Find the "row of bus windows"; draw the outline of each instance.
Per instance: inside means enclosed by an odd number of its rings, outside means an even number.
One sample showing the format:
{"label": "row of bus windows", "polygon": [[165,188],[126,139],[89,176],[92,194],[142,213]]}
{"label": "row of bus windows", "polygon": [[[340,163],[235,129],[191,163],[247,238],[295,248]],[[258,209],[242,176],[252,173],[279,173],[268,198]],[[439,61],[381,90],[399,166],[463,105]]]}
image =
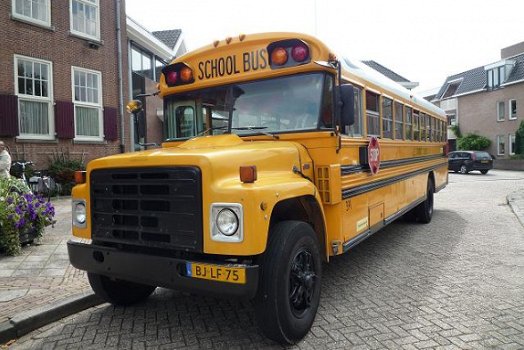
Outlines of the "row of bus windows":
{"label": "row of bus windows", "polygon": [[365,110],[363,107],[363,96],[362,89],[355,87],[355,122],[346,132],[351,136],[362,136],[364,132],[363,127],[363,118],[366,117],[367,135],[391,139],[406,140],[442,142],[446,140],[447,125],[444,121],[422,112],[402,104],[389,98],[376,94],[370,91],[365,91]]}

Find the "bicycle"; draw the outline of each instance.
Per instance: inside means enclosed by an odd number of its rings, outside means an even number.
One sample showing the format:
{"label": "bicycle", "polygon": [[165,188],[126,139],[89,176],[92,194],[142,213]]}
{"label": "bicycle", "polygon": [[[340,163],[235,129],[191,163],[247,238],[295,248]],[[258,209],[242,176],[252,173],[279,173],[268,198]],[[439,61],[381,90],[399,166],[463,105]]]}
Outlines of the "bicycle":
{"label": "bicycle", "polygon": [[49,176],[41,176],[41,172],[35,172],[33,176],[28,179],[26,176],[26,166],[35,164],[31,161],[23,162],[18,161],[13,164],[21,166],[21,173],[20,177],[29,187],[31,191],[35,194],[39,194],[45,197],[50,201],[51,195],[57,189],[57,185],[55,181]]}

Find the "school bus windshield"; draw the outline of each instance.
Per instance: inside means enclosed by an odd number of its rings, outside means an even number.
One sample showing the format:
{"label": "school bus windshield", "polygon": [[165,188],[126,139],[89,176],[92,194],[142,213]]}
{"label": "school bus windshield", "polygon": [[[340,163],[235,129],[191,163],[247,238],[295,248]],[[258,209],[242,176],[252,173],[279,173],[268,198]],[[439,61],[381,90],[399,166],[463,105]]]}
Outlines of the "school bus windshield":
{"label": "school bus windshield", "polygon": [[332,126],[332,107],[333,81],[332,77],[323,73],[308,74],[289,76],[266,80],[222,86],[165,97],[165,140],[184,139],[201,135],[213,135],[225,133],[234,133],[240,135],[269,134],[327,128]]}

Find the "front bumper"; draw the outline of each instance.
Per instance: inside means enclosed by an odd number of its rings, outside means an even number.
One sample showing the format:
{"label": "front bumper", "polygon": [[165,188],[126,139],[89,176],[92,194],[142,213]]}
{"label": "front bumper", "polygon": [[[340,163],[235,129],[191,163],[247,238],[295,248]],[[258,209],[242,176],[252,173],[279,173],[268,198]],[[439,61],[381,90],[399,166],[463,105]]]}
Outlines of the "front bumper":
{"label": "front bumper", "polygon": [[229,296],[253,298],[257,292],[259,268],[257,265],[236,265],[246,269],[246,284],[240,284],[205,280],[188,277],[183,274],[187,260],[182,259],[119,251],[114,248],[70,241],[67,243],[69,256],[72,265],[78,269],[111,277],[148,285],[217,296]]}

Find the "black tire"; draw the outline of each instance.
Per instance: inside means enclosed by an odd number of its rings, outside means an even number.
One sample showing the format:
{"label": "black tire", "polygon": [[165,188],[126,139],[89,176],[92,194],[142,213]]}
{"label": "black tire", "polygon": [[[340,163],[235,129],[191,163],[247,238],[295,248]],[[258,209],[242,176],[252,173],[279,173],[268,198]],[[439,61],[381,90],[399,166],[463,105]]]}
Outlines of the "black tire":
{"label": "black tire", "polygon": [[480,170],[481,174],[485,175],[486,174],[488,173],[488,170]]}
{"label": "black tire", "polygon": [[321,259],[317,237],[311,226],[301,221],[285,221],[277,224],[271,229],[269,242],[265,253],[262,258],[260,279],[258,291],[255,300],[255,313],[258,325],[267,337],[282,344],[294,344],[303,338],[309,331],[316,315],[320,299],[321,269]]}
{"label": "black tire", "polygon": [[156,287],[117,279],[110,279],[109,277],[93,273],[88,273],[88,279],[91,286],[96,295],[108,302],[114,305],[128,306],[144,300],[152,294]]}
{"label": "black tire", "polygon": [[428,178],[427,187],[426,199],[416,207],[414,209],[414,214],[417,222],[425,223],[426,224],[431,222],[433,212],[434,196],[434,185],[433,181],[430,176],[430,178]]}
{"label": "black tire", "polygon": [[461,174],[468,174],[469,172],[469,171],[466,166],[465,164],[462,164],[459,171],[460,171]]}

